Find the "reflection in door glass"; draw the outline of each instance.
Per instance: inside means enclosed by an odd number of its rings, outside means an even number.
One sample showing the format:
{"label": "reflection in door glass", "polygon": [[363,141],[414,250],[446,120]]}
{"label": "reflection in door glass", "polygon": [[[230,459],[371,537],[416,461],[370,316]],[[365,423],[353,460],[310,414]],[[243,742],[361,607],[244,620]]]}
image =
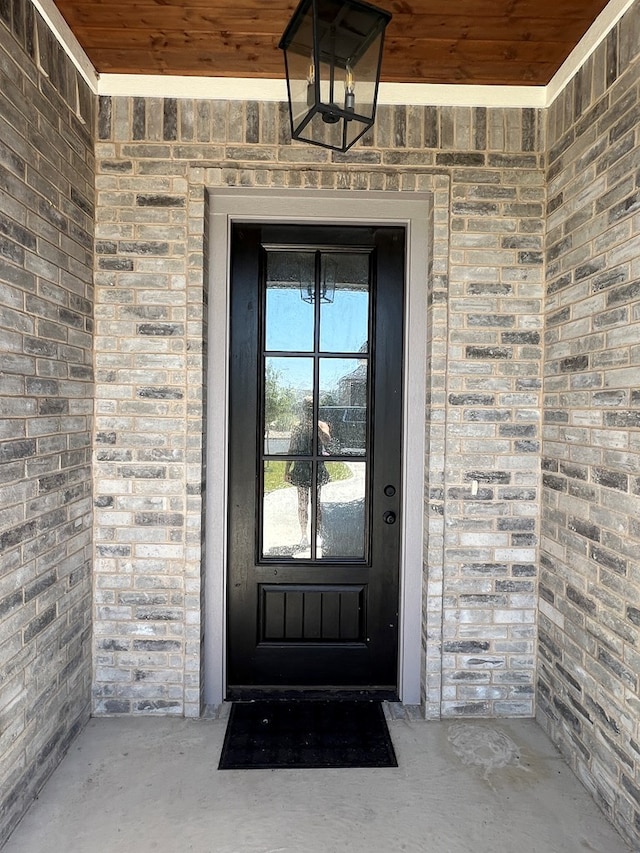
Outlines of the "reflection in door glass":
{"label": "reflection in door glass", "polygon": [[[310,560],[359,559],[366,558],[365,521],[367,515],[366,504],[369,362],[368,344],[370,323],[369,253],[353,251],[268,250],[264,309],[263,452],[261,547],[262,558]],[[351,463],[351,457],[360,457],[362,461]]]}
{"label": "reflection in door glass", "polygon": [[[319,503],[323,488],[330,480],[332,463],[299,459],[283,461],[272,460],[264,462],[263,496],[262,557],[290,557],[300,559],[319,559],[321,555],[320,525],[312,525],[313,514],[321,521]],[[313,529],[317,530],[315,541],[311,538]],[[313,495],[314,483],[318,486]]]}
{"label": "reflection in door glass", "polygon": [[349,461],[329,463],[330,480],[324,486],[319,494],[317,507],[319,536],[317,557],[329,560],[344,558],[357,558],[361,559],[365,557],[365,505],[366,483],[366,463],[362,462]]}
{"label": "reflection in door glass", "polygon": [[266,312],[266,349],[270,351],[291,351],[308,352],[313,350],[314,342],[314,311],[313,298],[315,283],[315,252],[286,252],[268,251],[267,256]]}
{"label": "reflection in door glass", "polygon": [[[264,462],[262,510],[262,558],[322,559],[331,560],[345,558],[363,559],[365,555],[365,505],[366,463],[353,461],[299,462],[296,471],[296,462],[272,460]],[[315,511],[316,535],[312,540],[312,515]],[[312,497],[313,482],[317,483],[316,495]]]}
{"label": "reflection in door glass", "polygon": [[290,464],[283,461],[270,460],[264,462],[262,533],[262,556],[267,557],[292,556],[302,548],[304,535],[308,538],[308,530],[301,531],[298,516],[297,490],[285,478],[285,467]]}
{"label": "reflection in door glass", "polygon": [[281,455],[291,453],[290,446],[295,426],[303,419],[303,402],[313,385],[313,357],[278,357],[265,358],[264,397],[264,452],[268,455]]}
{"label": "reflection in door glass", "polygon": [[366,449],[368,382],[368,358],[364,356],[358,359],[334,358],[320,358],[319,381],[320,417],[327,422],[332,436],[331,452],[335,454],[361,456],[365,455]]}
{"label": "reflection in door glass", "polygon": [[321,287],[329,296],[321,302],[320,321],[320,352],[366,352],[369,332],[369,254],[361,253],[323,253],[321,257]]}

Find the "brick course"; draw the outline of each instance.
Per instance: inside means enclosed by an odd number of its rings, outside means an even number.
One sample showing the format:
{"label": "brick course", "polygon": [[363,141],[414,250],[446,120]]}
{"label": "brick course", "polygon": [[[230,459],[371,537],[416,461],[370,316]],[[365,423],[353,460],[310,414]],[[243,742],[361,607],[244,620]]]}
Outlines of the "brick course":
{"label": "brick course", "polygon": [[0,846],[89,717],[91,672],[91,578],[92,538],[91,475],[93,316],[93,247],[94,162],[93,153],[95,99],[30,3],[0,3],[0,367],[0,658]]}

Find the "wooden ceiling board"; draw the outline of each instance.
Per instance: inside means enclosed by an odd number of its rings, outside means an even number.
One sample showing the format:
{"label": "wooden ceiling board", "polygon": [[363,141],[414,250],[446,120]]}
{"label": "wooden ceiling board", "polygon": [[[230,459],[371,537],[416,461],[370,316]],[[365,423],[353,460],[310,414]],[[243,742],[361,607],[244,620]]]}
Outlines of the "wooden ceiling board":
{"label": "wooden ceiling board", "polygon": [[[278,41],[283,29],[279,20],[272,17],[266,20],[257,12],[248,10],[243,14],[215,15],[191,4],[187,7],[175,4],[158,5],[151,3],[128,4],[115,2],[109,6],[98,4],[94,7],[83,5],[74,9],[73,22],[74,33],[83,32],[88,38],[106,29],[133,29],[147,33],[151,30],[166,31],[181,31],[197,29],[197,33],[224,34],[237,38],[249,34],[271,35]],[[413,38],[447,40],[474,40],[485,41],[490,31],[492,41],[521,42],[538,42],[568,44],[567,26],[570,22],[576,29],[582,25],[579,18],[542,18],[537,21],[535,33],[528,19],[487,16],[481,21],[470,21],[460,15],[415,14],[396,18],[387,32],[387,40],[391,37],[398,39]]]}
{"label": "wooden ceiling board", "polygon": [[[603,0],[461,0],[454,4],[447,0],[379,0],[376,4],[394,15],[386,31],[382,73],[383,82],[416,83],[510,85],[546,85],[607,3]],[[156,74],[164,75],[276,78],[283,77],[283,57],[276,45],[297,3],[286,0],[243,0],[232,4],[227,0],[143,0],[127,4],[121,0],[111,3],[100,0],[57,0],[57,7],[99,73]]]}

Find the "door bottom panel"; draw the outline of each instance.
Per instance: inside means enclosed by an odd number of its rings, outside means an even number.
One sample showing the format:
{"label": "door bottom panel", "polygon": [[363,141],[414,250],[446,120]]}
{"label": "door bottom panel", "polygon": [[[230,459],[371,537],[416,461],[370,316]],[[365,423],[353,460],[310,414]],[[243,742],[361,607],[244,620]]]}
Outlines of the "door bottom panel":
{"label": "door bottom panel", "polygon": [[261,642],[322,642],[339,641],[364,642],[366,588],[361,585],[346,586],[324,585],[320,586],[273,584],[264,584],[259,586],[261,610],[259,617]]}

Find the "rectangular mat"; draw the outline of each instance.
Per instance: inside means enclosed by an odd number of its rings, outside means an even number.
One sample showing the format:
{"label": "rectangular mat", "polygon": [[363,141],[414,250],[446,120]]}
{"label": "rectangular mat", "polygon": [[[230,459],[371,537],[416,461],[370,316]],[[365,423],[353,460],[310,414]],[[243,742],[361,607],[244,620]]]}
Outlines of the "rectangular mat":
{"label": "rectangular mat", "polygon": [[321,700],[275,701],[233,702],[218,769],[239,769],[383,767],[394,767],[398,765],[380,701]]}

